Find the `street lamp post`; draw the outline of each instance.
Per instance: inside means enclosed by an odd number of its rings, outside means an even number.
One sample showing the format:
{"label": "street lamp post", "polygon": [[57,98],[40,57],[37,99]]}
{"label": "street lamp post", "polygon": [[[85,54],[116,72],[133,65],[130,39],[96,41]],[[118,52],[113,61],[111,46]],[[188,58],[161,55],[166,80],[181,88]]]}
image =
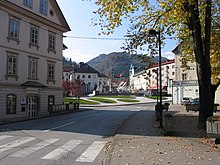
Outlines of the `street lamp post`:
{"label": "street lamp post", "polygon": [[157,79],[156,83],[157,81],[157,86],[156,90],[157,94],[156,92],[157,100],[157,106],[158,104],[158,88],[159,84],[158,75],[158,68],[157,68],[152,71],[155,73],[156,73],[156,81]]}
{"label": "street lamp post", "polygon": [[149,31],[149,35],[158,35],[159,52],[159,92],[160,94],[159,97],[160,95],[159,99],[159,103],[160,119],[160,126],[158,127],[163,128],[162,119],[163,112],[162,99],[162,80],[161,65],[161,36],[160,31],[157,31],[153,29],[150,29]]}

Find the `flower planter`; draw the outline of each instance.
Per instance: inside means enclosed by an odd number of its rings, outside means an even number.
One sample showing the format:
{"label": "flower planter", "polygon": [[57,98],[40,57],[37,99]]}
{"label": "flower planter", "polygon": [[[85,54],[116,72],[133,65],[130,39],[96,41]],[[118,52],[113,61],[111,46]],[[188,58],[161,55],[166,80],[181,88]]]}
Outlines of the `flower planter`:
{"label": "flower planter", "polygon": [[206,122],[206,127],[207,135],[210,137],[220,139],[220,116],[212,116],[208,118]]}

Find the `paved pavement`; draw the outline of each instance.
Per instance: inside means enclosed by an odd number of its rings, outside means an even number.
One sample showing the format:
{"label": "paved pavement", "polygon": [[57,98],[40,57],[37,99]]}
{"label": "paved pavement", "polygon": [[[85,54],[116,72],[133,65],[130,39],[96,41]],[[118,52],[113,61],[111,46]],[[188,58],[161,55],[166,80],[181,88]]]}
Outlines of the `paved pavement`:
{"label": "paved pavement", "polygon": [[111,144],[108,149],[108,153],[104,163],[106,165],[162,165],[166,164],[181,165],[208,165],[206,164],[215,165],[220,165],[220,145],[214,144],[214,139],[207,138],[206,133],[198,130],[197,127],[198,116],[198,112],[190,111],[192,112],[186,112],[184,106],[177,105],[171,105],[170,110],[163,113],[172,113],[174,116],[174,136],[164,136],[164,130],[158,128],[159,124],[156,120],[154,111],[145,110],[138,112],[126,120],[113,139]]}

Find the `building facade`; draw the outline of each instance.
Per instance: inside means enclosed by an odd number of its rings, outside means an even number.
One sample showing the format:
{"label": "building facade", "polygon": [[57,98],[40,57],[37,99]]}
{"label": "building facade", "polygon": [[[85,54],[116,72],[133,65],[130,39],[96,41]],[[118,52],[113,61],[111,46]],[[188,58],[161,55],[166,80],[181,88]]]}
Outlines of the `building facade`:
{"label": "building facade", "polygon": [[[173,103],[176,104],[180,104],[183,97],[199,98],[199,87],[197,74],[196,67],[196,63],[194,62],[189,61],[185,64],[183,65],[181,58],[182,52],[180,46],[177,46],[173,51],[173,52],[175,55],[175,79],[173,79],[172,87],[173,89]],[[220,103],[220,87],[218,87],[218,88],[215,95],[215,103]]]}
{"label": "building facade", "polygon": [[27,117],[33,118],[42,115],[47,114],[49,105],[63,103],[62,80],[62,61],[63,39],[63,33],[69,31],[70,29],[56,1],[57,0],[1,0],[0,3],[0,54],[1,58],[0,63],[0,119],[4,118]]}
{"label": "building facade", "polygon": [[87,95],[93,93],[93,91],[100,93],[108,93],[111,87],[111,81],[109,77],[99,72],[87,64],[82,62],[81,62],[77,65],[79,66],[64,66],[63,69],[63,80],[75,81],[73,80],[78,79],[79,79],[84,81],[86,89],[85,88],[85,92]]}
{"label": "building facade", "polygon": [[[159,65],[157,64],[155,64],[149,67],[144,70],[135,73],[135,69],[131,64],[130,71],[130,86],[131,92],[135,92],[146,91],[145,93],[148,95],[154,95],[158,94],[159,86]],[[172,94],[171,86],[170,83],[172,79],[173,81],[175,74],[175,61],[173,60],[168,60],[167,62],[163,62],[161,65],[161,73],[162,85],[162,89],[163,93],[170,94]]]}

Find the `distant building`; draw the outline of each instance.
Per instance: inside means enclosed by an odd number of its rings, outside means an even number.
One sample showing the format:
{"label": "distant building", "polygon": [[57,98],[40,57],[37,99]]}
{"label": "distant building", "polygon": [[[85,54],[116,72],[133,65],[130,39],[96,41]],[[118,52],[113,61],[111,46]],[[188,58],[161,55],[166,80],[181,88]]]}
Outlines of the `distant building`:
{"label": "distant building", "polygon": [[111,80],[105,75],[101,73],[100,73],[86,63],[81,62],[77,65],[79,66],[64,66],[63,69],[63,80],[68,80],[73,81],[76,79],[78,79],[83,80],[86,86],[86,93],[89,94],[94,92],[92,91],[95,91],[99,93],[105,93],[109,92],[111,86]]}
{"label": "distant building", "polygon": [[[157,95],[160,87],[159,86],[159,65],[157,64],[155,64],[149,67],[144,70],[138,71],[140,72],[135,73],[135,69],[132,64],[131,66],[130,69],[130,88],[131,92],[141,92],[141,91],[148,95]],[[162,90],[164,94],[172,94],[172,92],[170,82],[174,79],[175,73],[175,62],[174,60],[170,60],[166,62],[164,62],[161,64],[162,82]]]}
{"label": "distant building", "polygon": [[0,32],[1,36],[0,41],[0,54],[1,58],[0,63],[0,119],[4,119],[22,117],[26,117],[33,118],[48,113],[48,107],[52,104],[63,104],[62,79],[62,61],[63,39],[63,33],[69,31],[70,29],[56,1],[57,0],[31,0],[27,1],[19,0],[0,0],[0,15],[1,25]]}
{"label": "distant building", "polygon": [[[176,104],[180,104],[183,97],[189,97],[194,98],[199,97],[199,87],[197,74],[196,69],[196,63],[194,62],[188,61],[187,63],[183,64],[181,58],[182,52],[180,46],[177,46],[173,51],[173,52],[175,55],[175,79],[173,79],[172,87],[173,89],[173,103]],[[215,95],[215,103],[220,103],[220,87],[218,87],[218,88]]]}

